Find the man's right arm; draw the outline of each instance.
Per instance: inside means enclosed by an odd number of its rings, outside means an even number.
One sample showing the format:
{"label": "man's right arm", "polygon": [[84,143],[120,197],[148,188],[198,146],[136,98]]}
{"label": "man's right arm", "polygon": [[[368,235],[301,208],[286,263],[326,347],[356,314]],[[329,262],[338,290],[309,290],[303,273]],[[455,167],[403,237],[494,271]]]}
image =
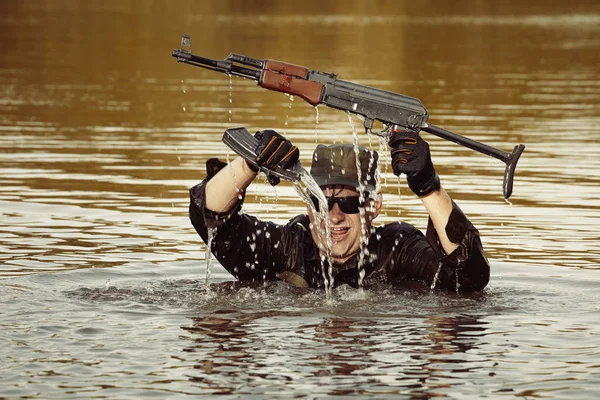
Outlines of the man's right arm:
{"label": "man's right arm", "polygon": [[[213,175],[209,180],[205,180],[190,189],[190,203],[189,214],[192,224],[206,245],[210,245],[210,251],[218,262],[237,279],[245,281],[266,280],[275,280],[280,272],[279,268],[284,266],[281,260],[278,243],[282,242],[285,229],[269,221],[262,221],[255,217],[241,212],[243,197],[235,200],[230,210],[226,212],[217,212],[207,208],[207,184],[217,176]],[[228,169],[227,164],[222,169]]]}
{"label": "man's right arm", "polygon": [[[240,212],[246,190],[257,174],[242,157],[238,157],[228,164],[212,159],[207,161],[207,179],[190,189],[190,217],[192,224],[205,243],[210,243],[212,252],[216,258],[232,275],[241,280],[270,280],[275,279],[284,265],[281,261],[282,241],[287,228],[257,218]],[[281,166],[287,169],[298,160],[298,149],[282,136],[273,131],[260,131],[255,136],[259,141],[256,163],[267,170]],[[268,177],[270,183],[274,185],[279,182],[279,178]]]}
{"label": "man's right arm", "polygon": [[[206,186],[206,209],[217,212],[229,212],[241,198],[245,190],[255,178],[257,174],[242,157],[238,157],[226,167],[222,169],[210,179]],[[279,166],[284,168],[292,167],[297,161],[299,157],[298,147],[292,145],[290,141],[273,130],[264,130],[256,133],[255,137],[258,141],[255,163],[269,170],[274,169]],[[268,176],[268,181],[273,185],[277,185],[280,180],[273,176]]]}
{"label": "man's right arm", "polygon": [[206,208],[212,211],[220,213],[228,213],[238,202],[238,200],[246,189],[257,176],[257,172],[254,172],[243,158],[238,157],[218,172],[206,184]]}

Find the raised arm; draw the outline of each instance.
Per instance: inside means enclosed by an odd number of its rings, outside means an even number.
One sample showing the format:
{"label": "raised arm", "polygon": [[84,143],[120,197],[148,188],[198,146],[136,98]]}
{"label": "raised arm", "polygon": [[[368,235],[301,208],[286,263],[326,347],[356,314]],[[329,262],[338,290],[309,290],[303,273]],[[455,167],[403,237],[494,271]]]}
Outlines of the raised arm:
{"label": "raised arm", "polygon": [[479,235],[477,230],[441,186],[439,178],[433,166],[428,144],[415,132],[393,132],[389,142],[391,149],[393,170],[395,175],[406,174],[409,187],[421,199],[430,217],[427,232],[429,245],[437,255],[438,260],[430,259],[428,263],[424,252],[417,263],[408,268],[415,279],[430,279],[435,276],[440,287],[465,292],[481,291],[489,282],[490,266],[485,256]]}
{"label": "raised arm", "polygon": [[440,189],[432,192],[430,194],[420,198],[426,208],[438,236],[440,243],[447,254],[451,253],[458,247],[458,243],[455,243],[450,240],[447,233],[447,229],[450,215],[453,209],[453,202],[449,195],[442,186]]}
{"label": "raised arm", "polygon": [[[257,176],[257,171],[252,167],[241,157],[237,157],[226,167],[220,170],[206,185],[206,207],[210,210],[217,212],[228,212],[233,208],[241,195]],[[273,170],[277,166],[288,167],[296,163],[299,157],[298,147],[292,145],[290,141],[272,130],[259,131],[255,136],[259,142],[257,149],[257,164]],[[271,176],[268,181],[273,185],[279,184],[279,179]]]}
{"label": "raised arm", "polygon": [[207,182],[206,187],[206,207],[210,210],[216,212],[229,212],[236,204],[239,197],[256,177],[258,173],[251,169],[243,158],[237,157]]}
{"label": "raised arm", "polygon": [[448,224],[454,205],[448,193],[441,187],[439,178],[432,163],[428,143],[423,140],[417,133],[404,131],[394,131],[389,141],[391,152],[394,175],[406,174],[409,187],[421,200],[426,208],[441,245],[446,254],[452,253],[458,246],[458,242],[454,242],[448,238]]}

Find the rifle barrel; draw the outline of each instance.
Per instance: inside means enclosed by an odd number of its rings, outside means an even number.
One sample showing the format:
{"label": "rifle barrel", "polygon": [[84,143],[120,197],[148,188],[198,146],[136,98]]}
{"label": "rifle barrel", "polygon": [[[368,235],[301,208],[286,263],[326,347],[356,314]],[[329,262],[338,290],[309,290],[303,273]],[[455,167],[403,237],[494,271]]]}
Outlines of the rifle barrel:
{"label": "rifle barrel", "polygon": [[261,75],[261,71],[259,70],[242,67],[234,64],[230,61],[215,60],[195,55],[185,51],[177,50],[173,50],[172,54],[178,61],[203,68],[224,73],[228,75],[233,75],[251,79],[258,81]]}

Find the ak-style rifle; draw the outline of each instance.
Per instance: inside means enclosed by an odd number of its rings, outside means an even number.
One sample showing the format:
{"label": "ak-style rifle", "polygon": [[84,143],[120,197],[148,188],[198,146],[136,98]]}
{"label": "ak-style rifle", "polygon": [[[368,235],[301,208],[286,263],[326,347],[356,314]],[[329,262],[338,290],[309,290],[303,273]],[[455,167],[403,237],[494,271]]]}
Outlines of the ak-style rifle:
{"label": "ak-style rifle", "polygon": [[[389,138],[392,131],[398,127],[415,132],[424,131],[503,161],[506,165],[503,184],[503,195],[507,200],[512,193],[516,165],[525,147],[522,143],[515,146],[512,152],[508,153],[493,147],[427,123],[429,114],[421,101],[415,98],[338,79],[336,74],[310,70],[302,66],[268,59],[257,59],[232,53],[224,60],[215,60],[192,54],[190,36],[184,34],[179,50],[173,50],[172,55],[177,61],[230,75],[252,79],[264,88],[300,97],[313,106],[322,104],[332,108],[356,114],[363,119],[365,131]],[[373,124],[376,120],[384,124],[384,131],[372,132]]]}

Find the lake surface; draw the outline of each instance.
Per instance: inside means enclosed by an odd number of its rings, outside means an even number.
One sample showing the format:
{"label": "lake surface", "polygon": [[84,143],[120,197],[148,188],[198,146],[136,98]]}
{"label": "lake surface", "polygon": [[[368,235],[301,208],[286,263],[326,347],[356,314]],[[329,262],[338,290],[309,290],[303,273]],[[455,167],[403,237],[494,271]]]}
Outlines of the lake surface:
{"label": "lake surface", "polygon": [[[14,1],[0,4],[1,67],[0,71],[0,201],[0,398],[171,398],[219,394],[224,398],[336,398],[355,395],[364,398],[499,398],[596,399],[600,394],[600,131],[600,4],[592,1],[575,3],[467,2],[446,5],[435,2],[303,2],[302,9],[294,2],[145,2]],[[227,127],[245,126],[251,131],[275,128],[299,146],[306,167],[316,143],[352,142],[352,126],[346,114],[262,89],[253,82],[177,63],[171,56],[183,33],[191,35],[193,53],[218,60],[233,52],[257,58],[271,58],[339,74],[339,78],[419,98],[428,109],[431,123],[510,152],[520,142],[527,146],[518,166],[513,195],[507,203],[502,197],[503,162],[424,133],[443,185],[479,229],[493,273],[485,292],[474,296],[340,288],[332,293],[294,290],[280,283],[241,289],[215,260],[210,261],[187,216],[188,189],[204,178],[206,159],[232,157],[220,139]],[[289,183],[272,188],[261,178],[248,189],[245,211],[281,223],[306,209]],[[427,214],[406,185],[392,175],[386,148],[382,148],[384,210],[380,224],[402,219],[424,229]],[[360,120],[353,118],[361,145],[380,150],[378,138],[362,133]],[[208,263],[211,288],[205,287]]]}

